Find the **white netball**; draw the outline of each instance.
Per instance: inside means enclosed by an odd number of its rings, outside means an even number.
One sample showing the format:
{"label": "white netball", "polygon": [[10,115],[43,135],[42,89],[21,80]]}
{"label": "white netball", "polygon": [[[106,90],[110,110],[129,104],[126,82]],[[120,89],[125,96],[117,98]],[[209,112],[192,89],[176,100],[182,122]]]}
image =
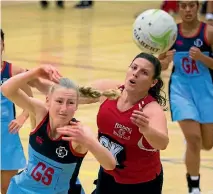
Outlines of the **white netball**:
{"label": "white netball", "polygon": [[159,54],[163,53],[167,51],[171,48],[175,41],[177,37],[178,29],[177,30],[177,25],[173,17],[166,12],[162,10],[158,9],[149,9],[140,14],[136,19],[133,25],[133,39],[136,44],[142,51],[153,54]]}

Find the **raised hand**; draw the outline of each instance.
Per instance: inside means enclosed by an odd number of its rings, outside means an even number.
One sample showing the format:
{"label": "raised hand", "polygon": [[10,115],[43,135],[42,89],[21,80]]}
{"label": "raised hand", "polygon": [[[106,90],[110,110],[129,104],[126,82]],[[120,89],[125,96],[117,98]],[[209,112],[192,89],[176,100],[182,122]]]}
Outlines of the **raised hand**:
{"label": "raised hand", "polygon": [[38,77],[40,77],[44,79],[47,79],[56,83],[58,83],[60,78],[62,77],[58,71],[54,66],[50,65],[44,65],[37,68],[37,73]]}
{"label": "raised hand", "polygon": [[190,48],[189,53],[190,58],[192,58],[194,60],[200,60],[200,59],[202,55],[202,53],[199,48],[193,46],[193,47]]}
{"label": "raised hand", "polygon": [[130,118],[133,123],[139,127],[139,131],[142,133],[148,130],[149,128],[149,117],[144,113],[140,104],[139,105],[139,110],[134,110]]}
{"label": "raised hand", "polygon": [[172,50],[167,51],[166,56],[169,61],[172,61],[175,53],[177,51],[174,49]]}

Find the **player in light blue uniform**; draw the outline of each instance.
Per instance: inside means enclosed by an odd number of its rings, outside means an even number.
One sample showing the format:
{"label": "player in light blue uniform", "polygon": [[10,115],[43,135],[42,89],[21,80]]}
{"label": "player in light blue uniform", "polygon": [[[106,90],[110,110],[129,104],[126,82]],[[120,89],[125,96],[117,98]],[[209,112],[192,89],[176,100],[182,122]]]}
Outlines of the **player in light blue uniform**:
{"label": "player in light blue uniform", "polygon": [[[25,167],[26,163],[25,157],[24,154],[19,135],[18,133],[14,134],[9,133],[9,126],[12,120],[16,119],[15,112],[15,108],[14,103],[1,94],[1,170],[17,170]],[[11,71],[11,64],[7,62],[3,62],[4,64],[2,68],[1,75],[1,83],[4,83],[3,82],[11,77],[10,73]],[[15,160],[11,160],[11,156],[12,154]]]}
{"label": "player in light blue uniform", "polygon": [[[61,78],[59,79],[57,74],[51,66],[43,66],[13,77],[5,82],[2,86],[2,92],[6,97],[10,99],[19,106],[26,109],[36,116],[36,128],[31,131],[29,142],[29,160],[27,166],[23,171],[12,178],[8,189],[7,194],[44,194],[48,193],[55,194],[67,194],[69,189],[72,191],[72,186],[70,189],[70,179],[73,175],[77,166],[89,149],[105,169],[111,170],[115,168],[116,162],[110,151],[103,147],[91,133],[89,128],[82,125],[73,118],[74,114],[77,109],[79,95],[78,88],[73,82],[66,78]],[[21,85],[35,79],[40,76],[40,75],[56,79],[60,82],[52,86],[46,99],[46,103],[27,96],[20,89]]]}
{"label": "player in light blue uniform", "polygon": [[71,143],[63,140],[60,137],[56,139],[52,139],[48,133],[50,133],[49,122],[50,122],[49,113],[41,122],[35,130],[30,134],[29,145],[28,149],[29,159],[27,167],[20,173],[12,178],[7,194],[15,194],[13,193],[21,194],[39,194],[44,194],[48,193],[55,194],[67,194],[69,187],[69,181],[74,172],[79,159],[84,157],[84,154],[80,154],[76,153],[72,147]]}
{"label": "player in light blue uniform", "polygon": [[213,146],[213,57],[212,53],[213,45],[213,27],[199,21],[197,16],[199,7],[199,1],[179,1],[179,11],[182,21],[178,26],[178,36],[176,41],[170,51],[165,54],[160,55],[159,58],[162,62],[162,67],[166,70],[172,58],[174,64],[169,85],[170,106],[171,110],[172,120],[178,122],[182,130],[186,140],[186,155],[185,160],[187,171],[186,175],[190,194],[200,194],[200,183],[199,185],[200,177],[199,173],[200,161],[200,153],[201,147],[209,151]]}
{"label": "player in light blue uniform", "polygon": [[[201,22],[198,31],[197,35],[191,38],[190,37],[186,38],[179,32],[175,45],[173,47],[176,51],[174,55],[174,64],[173,71],[171,76],[170,85],[170,101],[172,116],[172,121],[181,121],[186,119],[190,119],[202,124],[209,123],[213,123],[213,106],[210,105],[213,104],[213,70],[204,64],[199,60],[195,60],[190,57],[190,51],[191,47],[198,48],[201,50],[202,54],[208,57],[212,56],[211,46],[206,42],[205,37],[205,29],[207,28],[207,24]],[[181,33],[181,24],[178,24],[178,28]],[[180,110],[180,104],[182,108]]]}
{"label": "player in light blue uniform", "polygon": [[[23,148],[21,142],[18,131],[22,126],[28,117],[29,115],[27,111],[23,111],[16,119],[16,113],[14,104],[7,98],[1,93],[1,190],[2,194],[5,194],[7,190],[11,177],[15,175],[18,171],[26,166],[26,160],[24,154]],[[7,80],[11,78],[14,75],[23,72],[21,68],[14,66],[10,63],[5,61],[1,61],[1,85]],[[4,34],[1,28],[1,56],[4,49]],[[32,96],[32,93],[29,87],[26,84],[23,89],[28,95]]]}

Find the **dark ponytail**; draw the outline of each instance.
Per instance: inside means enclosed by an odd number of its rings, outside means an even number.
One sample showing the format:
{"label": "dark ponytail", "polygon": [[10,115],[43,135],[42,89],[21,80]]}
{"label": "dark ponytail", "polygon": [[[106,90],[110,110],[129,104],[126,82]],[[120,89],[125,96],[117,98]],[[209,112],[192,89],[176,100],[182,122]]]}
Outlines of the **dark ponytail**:
{"label": "dark ponytail", "polygon": [[[160,78],[158,78],[158,82],[153,87],[149,89],[148,93],[154,98],[155,98],[158,103],[163,107],[167,106],[166,105],[166,95],[164,91],[162,90],[164,85],[163,80]],[[166,108],[165,110],[167,110]]]}

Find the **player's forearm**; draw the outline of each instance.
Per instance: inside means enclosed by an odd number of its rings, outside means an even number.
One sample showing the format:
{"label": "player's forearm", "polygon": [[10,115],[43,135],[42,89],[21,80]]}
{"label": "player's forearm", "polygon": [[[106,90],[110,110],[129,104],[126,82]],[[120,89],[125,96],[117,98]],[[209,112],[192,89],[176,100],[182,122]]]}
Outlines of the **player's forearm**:
{"label": "player's forearm", "polygon": [[106,148],[99,143],[98,140],[94,139],[87,143],[87,147],[88,149],[94,156],[98,161],[102,167],[106,170],[113,170],[116,166],[116,161],[111,152]]}
{"label": "player's forearm", "polygon": [[213,69],[213,58],[207,56],[203,54],[202,53],[200,60],[203,64],[205,64],[208,68]]}
{"label": "player's forearm", "polygon": [[29,82],[28,83],[30,86],[35,88],[42,93],[46,95],[47,94],[48,94],[50,88],[53,84],[53,82],[51,82],[51,81],[40,78],[39,78],[32,80]]}
{"label": "player's forearm", "polygon": [[5,82],[3,84],[1,87],[1,92],[2,90],[3,95],[7,97],[17,95],[15,94],[19,91],[18,90],[23,88],[23,85],[27,85],[28,82],[34,79],[35,79],[36,75],[36,70],[32,70],[14,76],[9,79]]}
{"label": "player's forearm", "polygon": [[160,150],[165,150],[168,145],[169,141],[168,134],[166,134],[152,128],[148,128],[150,129],[145,132],[143,132],[144,137],[145,137],[149,144],[154,148]]}
{"label": "player's forearm", "polygon": [[163,71],[168,69],[170,63],[166,57],[165,59],[161,59],[160,61],[161,65]]}
{"label": "player's forearm", "polygon": [[164,70],[168,69],[169,64],[173,61],[173,57],[176,51],[177,50],[173,49],[171,50],[170,50],[167,52],[159,55],[158,58],[161,64],[162,68],[162,70]]}
{"label": "player's forearm", "polygon": [[30,117],[31,127],[34,128],[36,127],[36,121],[35,117],[31,112],[30,114],[28,110],[23,110],[22,113],[17,117],[22,117],[23,123]]}
{"label": "player's forearm", "polygon": [[208,68],[213,69],[213,58],[207,56],[202,54],[200,60],[203,64],[205,64]]}
{"label": "player's forearm", "polygon": [[28,111],[27,110],[23,110],[21,114],[16,118],[20,120],[21,120],[22,123],[25,123],[29,116],[30,115]]}
{"label": "player's forearm", "polygon": [[159,55],[158,58],[161,64],[162,70],[166,70],[168,67],[170,63],[170,60],[169,62],[168,58],[164,52],[163,54]]}

